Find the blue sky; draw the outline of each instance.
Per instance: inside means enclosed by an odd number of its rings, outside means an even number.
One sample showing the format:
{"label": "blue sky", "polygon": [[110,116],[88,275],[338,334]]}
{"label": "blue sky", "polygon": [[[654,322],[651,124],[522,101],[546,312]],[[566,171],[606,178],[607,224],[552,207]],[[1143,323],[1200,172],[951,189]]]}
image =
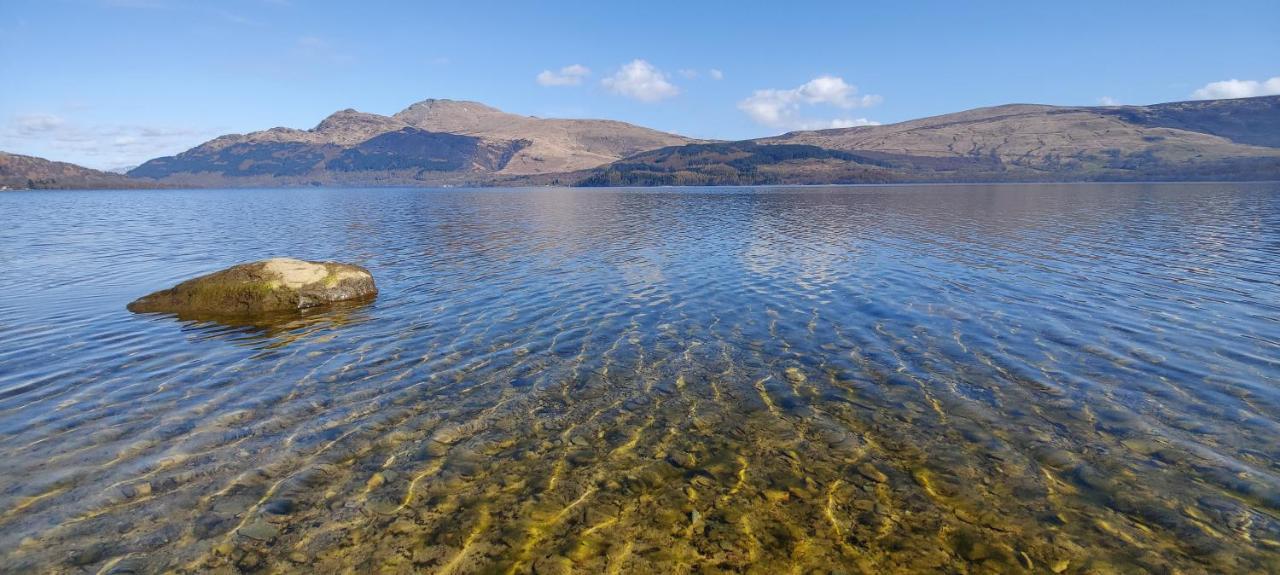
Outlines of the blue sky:
{"label": "blue sky", "polygon": [[0,22],[0,149],[109,169],[180,151],[218,134],[283,126],[309,128],[339,108],[391,114],[422,98],[472,99],[524,115],[617,119],[698,137],[736,139],[769,135],[793,129],[897,121],[1014,101],[1072,105],[1133,104],[1280,92],[1280,59],[1280,1],[1160,2],[663,2],[339,2],[296,0],[1,0]]}

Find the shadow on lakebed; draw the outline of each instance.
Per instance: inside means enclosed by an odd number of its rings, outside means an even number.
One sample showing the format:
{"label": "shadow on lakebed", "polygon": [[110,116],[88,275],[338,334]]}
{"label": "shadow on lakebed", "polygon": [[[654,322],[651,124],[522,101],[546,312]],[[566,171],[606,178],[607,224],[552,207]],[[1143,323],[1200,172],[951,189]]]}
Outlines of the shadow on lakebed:
{"label": "shadow on lakebed", "polygon": [[364,314],[352,313],[376,299],[377,291],[372,275],[364,267],[334,262],[315,262],[286,258],[274,258],[239,265],[188,280],[168,289],[155,292],[131,302],[127,307],[132,312],[143,314],[166,314],[189,324],[223,326],[236,333],[252,333],[256,341],[260,335],[276,340],[283,333],[310,333],[310,327],[343,325]]}

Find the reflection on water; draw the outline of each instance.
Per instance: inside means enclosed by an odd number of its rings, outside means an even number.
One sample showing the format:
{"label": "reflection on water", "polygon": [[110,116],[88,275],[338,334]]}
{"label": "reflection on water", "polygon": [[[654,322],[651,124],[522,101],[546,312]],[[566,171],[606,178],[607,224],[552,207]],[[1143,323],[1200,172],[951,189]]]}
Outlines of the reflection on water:
{"label": "reflection on water", "polygon": [[[367,190],[46,192],[0,195],[0,264],[0,572],[304,571],[415,572],[847,572],[1280,573],[1280,186],[1232,185],[968,186],[803,189],[435,191]],[[382,291],[376,302],[251,327],[128,314],[125,302],[201,272],[274,255],[354,261],[372,269]]]}
{"label": "reflection on water", "polygon": [[284,311],[242,316],[184,312],[175,314],[163,313],[144,314],[151,318],[176,320],[185,324],[193,339],[222,338],[250,347],[270,349],[284,346],[300,339],[317,337],[321,334],[361,323],[371,318],[365,310],[371,300],[354,300],[331,303],[325,306],[294,311]]}

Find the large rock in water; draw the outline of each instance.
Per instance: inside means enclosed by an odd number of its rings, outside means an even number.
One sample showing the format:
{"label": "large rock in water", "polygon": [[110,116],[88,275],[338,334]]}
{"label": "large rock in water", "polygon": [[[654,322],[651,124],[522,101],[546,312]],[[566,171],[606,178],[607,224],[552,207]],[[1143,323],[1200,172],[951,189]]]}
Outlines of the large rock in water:
{"label": "large rock in water", "polygon": [[333,262],[313,262],[287,258],[276,258],[239,265],[180,283],[174,287],[139,298],[127,306],[130,311],[137,313],[159,312],[180,314],[187,313],[238,316],[309,308],[334,302],[372,298],[378,293],[372,275],[363,267]]}

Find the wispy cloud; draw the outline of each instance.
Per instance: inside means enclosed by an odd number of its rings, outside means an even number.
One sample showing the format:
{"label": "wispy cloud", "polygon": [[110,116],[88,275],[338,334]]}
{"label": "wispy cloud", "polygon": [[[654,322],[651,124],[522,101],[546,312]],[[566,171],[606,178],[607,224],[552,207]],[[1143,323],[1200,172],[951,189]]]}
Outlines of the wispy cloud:
{"label": "wispy cloud", "polygon": [[212,16],[237,25],[256,27],[264,27],[264,23],[245,16],[211,4],[207,6],[178,2],[171,0],[98,0],[102,5],[109,8],[140,10],[163,10],[198,18],[204,18]]}
{"label": "wispy cloud", "polygon": [[265,24],[257,20],[252,19],[237,13],[219,9],[214,9],[212,13],[228,22],[240,25],[254,27],[264,27]]}
{"label": "wispy cloud", "polygon": [[209,131],[182,127],[136,125],[130,124],[83,124],[56,114],[42,113],[30,113],[13,116],[0,130],[0,149],[44,156],[54,160],[69,161],[104,169],[137,164],[154,157],[180,152],[213,136]]}
{"label": "wispy cloud", "polygon": [[591,72],[588,67],[578,64],[573,64],[568,66],[563,67],[557,72],[550,70],[544,70],[536,76],[536,81],[543,86],[573,86],[580,85],[585,77],[589,76]]}
{"label": "wispy cloud", "polygon": [[59,130],[66,125],[66,120],[60,116],[53,114],[37,113],[35,114],[24,114],[16,116],[11,123],[11,130],[15,133],[22,136],[38,136]]}
{"label": "wispy cloud", "polygon": [[686,68],[676,71],[680,76],[686,79],[692,80],[702,78],[704,76],[713,80],[719,80],[723,79],[723,72],[715,68],[708,69],[704,72],[700,70],[691,68]]}
{"label": "wispy cloud", "polygon": [[680,93],[680,89],[668,80],[666,74],[643,59],[636,59],[620,68],[615,74],[602,80],[602,84],[606,89],[623,96],[646,102],[654,102],[673,97]]}
{"label": "wispy cloud", "polygon": [[170,9],[175,8],[171,2],[164,0],[100,0],[102,5],[113,8],[159,9]]}
{"label": "wispy cloud", "polygon": [[801,112],[808,107],[823,105],[847,110],[879,104],[884,99],[877,95],[858,95],[858,88],[839,77],[823,75],[792,89],[771,89],[757,90],[749,97],[739,102],[738,107],[759,124],[775,128],[792,129],[809,129],[871,125],[877,123],[865,118],[839,118],[832,120],[816,120],[805,118]]}
{"label": "wispy cloud", "polygon": [[1209,83],[1193,92],[1191,97],[1195,99],[1224,99],[1263,96],[1280,94],[1280,76],[1261,81],[1233,79]]}
{"label": "wispy cloud", "polygon": [[336,47],[328,40],[318,36],[302,36],[295,41],[294,50],[295,55],[305,59],[317,61],[333,65],[348,65],[355,61],[354,56]]}
{"label": "wispy cloud", "polygon": [[1097,103],[1102,106],[1117,106],[1122,105],[1120,101],[1112,97],[1108,96],[1102,96],[1097,99]]}

